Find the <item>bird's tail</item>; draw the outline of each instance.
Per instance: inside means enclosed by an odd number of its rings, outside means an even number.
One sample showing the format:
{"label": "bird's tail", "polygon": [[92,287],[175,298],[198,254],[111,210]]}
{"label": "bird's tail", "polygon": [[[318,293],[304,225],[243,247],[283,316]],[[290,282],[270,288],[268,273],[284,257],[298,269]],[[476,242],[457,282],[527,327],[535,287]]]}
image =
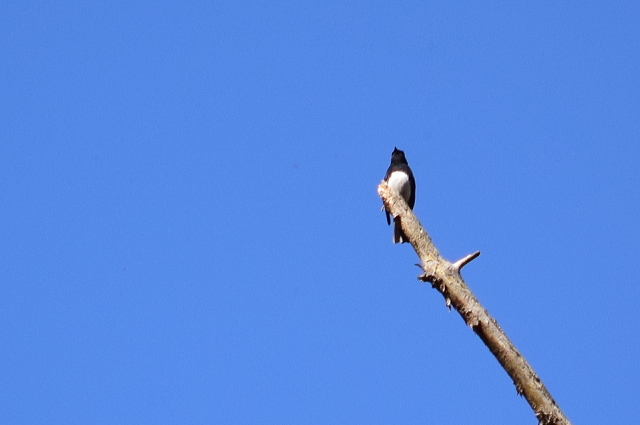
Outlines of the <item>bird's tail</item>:
{"label": "bird's tail", "polygon": [[399,217],[398,217],[394,219],[394,231],[393,242],[396,243],[403,243],[407,242],[407,239],[401,228],[400,221]]}

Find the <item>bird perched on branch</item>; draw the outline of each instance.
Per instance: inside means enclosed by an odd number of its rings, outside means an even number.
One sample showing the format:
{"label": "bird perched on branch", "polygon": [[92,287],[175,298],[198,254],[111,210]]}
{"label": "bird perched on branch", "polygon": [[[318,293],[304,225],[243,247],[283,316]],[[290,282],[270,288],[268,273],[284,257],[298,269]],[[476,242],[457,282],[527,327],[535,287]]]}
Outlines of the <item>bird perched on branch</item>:
{"label": "bird perched on branch", "polygon": [[[391,162],[384,178],[388,185],[397,191],[405,200],[412,210],[415,203],[415,194],[416,186],[413,174],[409,166],[403,151],[394,148],[391,157]],[[404,243],[408,241],[402,230],[400,224],[400,218],[394,218],[394,230],[393,243]],[[385,212],[388,225],[390,224],[390,213],[385,209]]]}

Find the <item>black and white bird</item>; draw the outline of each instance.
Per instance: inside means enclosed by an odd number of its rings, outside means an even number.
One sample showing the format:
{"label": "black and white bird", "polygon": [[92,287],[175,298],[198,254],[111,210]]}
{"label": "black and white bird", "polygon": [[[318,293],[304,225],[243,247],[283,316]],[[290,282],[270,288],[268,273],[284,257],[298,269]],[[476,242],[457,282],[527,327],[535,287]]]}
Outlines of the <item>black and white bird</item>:
{"label": "black and white bird", "polygon": [[[391,157],[391,162],[384,178],[388,185],[397,191],[405,200],[412,210],[415,203],[415,196],[416,186],[413,174],[409,166],[403,151],[394,148]],[[404,243],[408,241],[402,230],[398,218],[394,218],[394,230],[393,243]],[[390,224],[390,213],[385,209],[387,223]]]}

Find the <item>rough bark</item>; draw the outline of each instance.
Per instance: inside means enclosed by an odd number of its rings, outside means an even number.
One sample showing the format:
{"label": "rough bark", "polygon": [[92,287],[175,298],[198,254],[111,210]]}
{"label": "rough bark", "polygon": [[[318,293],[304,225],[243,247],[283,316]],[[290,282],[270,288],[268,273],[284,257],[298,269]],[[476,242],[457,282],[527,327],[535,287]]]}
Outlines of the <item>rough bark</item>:
{"label": "rough bark", "polygon": [[473,253],[453,263],[442,258],[432,242],[429,236],[402,197],[383,181],[378,187],[378,193],[388,210],[394,218],[399,217],[403,231],[420,259],[423,272],[418,278],[425,282],[430,282],[433,288],[443,295],[447,307],[455,309],[463,319],[481,339],[512,379],[518,393],[525,397],[541,425],[564,425],[570,423],[532,368],[511,342],[495,320],[491,317],[474,296],[462,278],[460,272],[461,268],[477,257],[481,252]]}

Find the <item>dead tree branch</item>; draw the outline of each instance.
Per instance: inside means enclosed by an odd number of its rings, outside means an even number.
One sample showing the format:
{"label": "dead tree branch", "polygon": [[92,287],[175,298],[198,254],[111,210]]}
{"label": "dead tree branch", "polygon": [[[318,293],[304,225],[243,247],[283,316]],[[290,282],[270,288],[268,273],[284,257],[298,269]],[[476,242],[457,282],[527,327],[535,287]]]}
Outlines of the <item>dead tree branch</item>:
{"label": "dead tree branch", "polygon": [[453,307],[461,316],[465,322],[481,339],[512,379],[518,393],[524,396],[536,415],[540,425],[571,425],[532,368],[511,342],[495,320],[491,317],[474,296],[462,278],[460,272],[461,268],[480,255],[478,251],[452,263],[442,258],[432,242],[429,236],[402,197],[383,181],[378,187],[378,194],[394,218],[399,216],[403,232],[421,260],[423,273],[418,278],[425,282],[430,282],[433,288],[442,294],[448,307]]}

